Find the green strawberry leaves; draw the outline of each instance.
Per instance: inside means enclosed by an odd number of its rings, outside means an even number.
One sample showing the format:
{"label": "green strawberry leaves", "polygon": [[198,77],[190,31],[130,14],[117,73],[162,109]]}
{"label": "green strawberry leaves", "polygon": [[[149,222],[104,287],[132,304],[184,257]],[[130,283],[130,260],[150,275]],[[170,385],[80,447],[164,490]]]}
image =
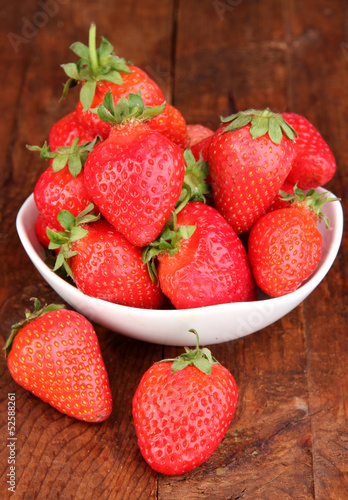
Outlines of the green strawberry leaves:
{"label": "green strawberry leaves", "polygon": [[73,214],[66,210],[60,211],[57,217],[58,221],[64,229],[64,231],[53,231],[49,228],[47,228],[47,235],[50,240],[49,246],[49,250],[56,250],[60,249],[56,259],[55,265],[53,269],[54,272],[63,267],[68,276],[69,276],[73,279],[72,272],[68,262],[70,258],[77,254],[78,252],[71,250],[70,247],[71,243],[83,238],[88,234],[88,230],[81,226],[95,221],[100,218],[100,214],[96,216],[93,212],[94,206],[91,202],[76,218]]}
{"label": "green strawberry leaves", "polygon": [[177,372],[182,370],[189,366],[194,366],[205,374],[210,375],[211,373],[213,364],[219,364],[217,360],[213,357],[210,350],[206,348],[199,348],[199,338],[198,333],[193,329],[188,330],[195,334],[197,339],[196,349],[190,349],[185,346],[185,353],[184,353],[173,359],[165,359],[160,362],[173,362],[171,369],[171,373],[172,375]]}
{"label": "green strawberry leaves", "polygon": [[96,108],[92,108],[91,111],[99,116],[100,119],[112,125],[118,125],[125,124],[133,120],[146,121],[164,112],[165,102],[158,106],[145,106],[141,96],[141,88],[137,94],[130,93],[127,98],[123,96],[117,102],[116,107],[114,104],[112,92],[108,91],[105,95],[103,102]]}
{"label": "green strawberry leaves", "polygon": [[279,190],[279,194],[280,194],[283,200],[296,205],[306,205],[311,212],[314,213],[315,217],[319,220],[323,219],[327,228],[327,229],[331,229],[329,220],[327,216],[322,211],[323,206],[328,202],[337,201],[341,199],[334,197],[330,197],[330,193],[324,192],[320,193],[313,188],[305,192],[301,189],[297,187],[297,183],[293,187],[294,194],[289,193]]}
{"label": "green strawberry leaves", "polygon": [[49,312],[58,310],[67,307],[63,304],[54,304],[46,305],[42,307],[40,301],[36,298],[31,298],[34,302],[34,309],[32,312],[28,309],[25,310],[25,319],[22,320],[13,325],[12,326],[10,335],[6,341],[4,348],[5,352],[5,356],[7,357],[10,351],[15,337],[24,326],[44,315]]}
{"label": "green strawberry leaves", "polygon": [[52,168],[55,173],[67,166],[72,176],[76,178],[80,173],[87,160],[89,153],[92,152],[97,142],[101,140],[98,135],[92,142],[87,142],[81,145],[78,145],[79,137],[75,138],[71,146],[61,146],[56,151],[52,151],[45,141],[43,147],[29,145],[25,146],[31,151],[39,151],[41,158],[48,160],[52,159]]}
{"label": "green strawberry leaves", "polygon": [[191,237],[197,226],[177,226],[176,211],[174,211],[164,227],[164,228],[160,235],[152,242],[148,245],[144,247],[142,255],[143,261],[147,266],[151,278],[153,282],[157,277],[157,273],[155,261],[156,256],[163,253],[169,253],[171,256],[178,252],[180,247],[180,241],[183,239],[187,239]]}
{"label": "green strawberry leaves", "polygon": [[176,208],[175,210],[176,214],[190,201],[198,201],[206,203],[206,199],[204,195],[210,192],[209,186],[206,180],[209,173],[209,169],[208,162],[203,160],[202,155],[196,160],[190,148],[189,148],[184,151],[185,167],[185,175],[181,193],[176,204]]}
{"label": "green strawberry leaves", "polygon": [[69,77],[64,86],[62,100],[66,97],[70,88],[74,86],[79,82],[84,82],[80,92],[80,99],[85,111],[91,107],[96,89],[97,81],[109,81],[113,83],[122,85],[123,81],[121,73],[132,73],[124,58],[120,58],[114,53],[112,44],[105,38],[101,36],[101,42],[99,48],[96,47],[96,26],[92,22],[89,32],[89,43],[88,47],[80,42],[73,43],[69,48],[81,59],[76,63],[69,63],[61,65],[68,77]]}
{"label": "green strawberry leaves", "polygon": [[258,138],[268,133],[270,140],[276,144],[280,144],[284,134],[290,140],[294,141],[297,136],[296,132],[284,119],[281,114],[274,113],[268,109],[262,110],[249,109],[249,110],[239,112],[224,118],[225,117],[220,118],[222,123],[227,123],[227,125],[223,132],[231,132],[240,129],[249,124],[250,124],[250,134],[253,139]]}

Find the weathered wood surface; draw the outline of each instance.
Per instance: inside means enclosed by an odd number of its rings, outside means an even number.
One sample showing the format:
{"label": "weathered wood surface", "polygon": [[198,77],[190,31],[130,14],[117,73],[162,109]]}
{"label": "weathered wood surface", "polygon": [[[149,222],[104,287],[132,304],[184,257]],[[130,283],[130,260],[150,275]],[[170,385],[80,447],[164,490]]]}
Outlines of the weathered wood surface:
{"label": "weathered wood surface", "polygon": [[[189,123],[202,123],[213,128],[218,127],[220,115],[226,115],[237,109],[269,107],[277,111],[291,110],[307,116],[319,129],[332,148],[338,162],[338,173],[326,187],[342,198],[343,207],[347,212],[348,170],[347,135],[348,95],[348,6],[345,0],[305,0],[301,2],[270,0],[138,0],[133,1],[29,0],[23,2],[1,2],[1,43],[0,198],[1,209],[0,282],[0,319],[2,343],[33,295],[47,302],[59,299],[37,273],[20,245],[15,228],[15,215],[46,165],[25,149],[25,144],[42,144],[52,124],[74,107],[75,92],[62,103],[58,103],[65,78],[60,65],[71,60],[70,44],[77,40],[86,41],[90,21],[96,21],[98,32],[112,41],[119,55],[126,57],[147,71],[161,86],[167,99],[180,109]],[[114,402],[113,415],[103,424],[89,425],[62,415],[15,384],[1,357],[1,441],[0,458],[1,496],[8,498],[7,394],[16,394],[16,498],[31,499],[197,499],[289,499],[344,500],[348,498],[347,268],[347,240],[345,236],[338,257],[326,278],[307,300],[281,320],[254,335],[212,347],[214,354],[236,377],[240,395],[234,420],[217,452],[201,467],[181,477],[167,477],[155,474],[145,463],[138,450],[131,415],[132,395],[143,372],[156,360],[179,353],[180,349],[144,343],[126,338],[95,325],[110,378]]]}

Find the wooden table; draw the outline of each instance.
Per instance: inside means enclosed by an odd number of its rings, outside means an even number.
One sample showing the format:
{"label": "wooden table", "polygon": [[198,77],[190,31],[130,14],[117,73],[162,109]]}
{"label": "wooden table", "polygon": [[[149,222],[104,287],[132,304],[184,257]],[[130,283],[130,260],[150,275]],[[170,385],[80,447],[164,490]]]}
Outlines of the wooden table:
{"label": "wooden table", "polygon": [[[1,171],[0,319],[2,342],[35,295],[45,302],[60,300],[36,271],[23,250],[16,233],[15,220],[18,209],[33,189],[46,164],[24,148],[26,144],[43,144],[51,125],[75,106],[77,94],[74,90],[64,103],[58,103],[65,77],[59,65],[75,59],[68,46],[77,39],[86,42],[90,21],[97,23],[97,36],[104,35],[113,43],[116,51],[144,69],[162,88],[167,100],[179,108],[189,123],[201,123],[214,129],[219,125],[219,115],[226,116],[235,110],[269,107],[276,111],[290,110],[307,116],[325,137],[337,159],[338,169],[336,176],[326,187],[340,197],[347,213],[348,169],[347,127],[348,103],[348,8],[346,0],[200,0],[137,0],[131,1],[28,0],[1,3],[1,122],[0,161]],[[234,420],[219,448],[205,464],[185,476],[167,477],[156,474],[144,462],[138,449],[131,414],[131,399],[142,374],[154,361],[178,354],[182,349],[135,341],[95,325],[112,387],[114,407],[111,417],[103,424],[90,425],[64,416],[17,385],[10,376],[5,361],[1,357],[1,497],[8,498],[7,393],[16,393],[16,499],[234,499],[253,500],[288,499],[347,500],[348,493],[347,267],[347,237],[329,274],[309,298],[284,318],[256,334],[212,347],[213,353],[236,377],[240,396]]]}

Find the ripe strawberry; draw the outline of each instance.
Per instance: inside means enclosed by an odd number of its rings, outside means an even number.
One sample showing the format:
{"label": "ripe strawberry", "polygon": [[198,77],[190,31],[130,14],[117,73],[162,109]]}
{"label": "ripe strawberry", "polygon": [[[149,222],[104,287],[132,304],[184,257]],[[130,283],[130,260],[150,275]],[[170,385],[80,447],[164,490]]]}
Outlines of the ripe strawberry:
{"label": "ripe strawberry", "polygon": [[248,232],[256,221],[267,209],[285,180],[291,168],[295,153],[292,143],[296,133],[285,121],[281,116],[268,110],[261,111],[249,110],[222,119],[223,124],[214,135],[210,144],[208,152],[209,168],[215,204],[216,208],[230,224],[237,234]]}
{"label": "ripe strawberry", "polygon": [[191,150],[195,158],[198,160],[198,158],[202,157],[204,161],[208,161],[208,152],[210,144],[214,136],[214,134],[212,135],[207,137],[196,143],[191,146]]}
{"label": "ripe strawberry", "polygon": [[289,207],[290,203],[290,202],[285,199],[284,198],[281,193],[284,192],[291,195],[294,195],[294,186],[286,181],[285,181],[281,187],[281,188],[272,201],[267,210],[267,212],[281,208]]}
{"label": "ripe strawberry", "polygon": [[284,192],[284,198],[292,203],[289,207],[275,210],[264,215],[257,221],[251,230],[248,241],[248,252],[253,274],[258,285],[264,292],[273,297],[281,296],[294,291],[309,277],[316,268],[320,260],[322,247],[322,237],[316,225],[317,220],[323,216],[328,227],[328,221],[320,211],[324,203],[335,199],[328,199],[327,195],[310,190],[306,195],[300,189],[295,186],[293,196]]}
{"label": "ripe strawberry", "polygon": [[78,139],[77,137],[71,147],[60,147],[53,153],[46,144],[41,148],[34,146],[27,146],[32,150],[39,150],[42,158],[49,160],[50,165],[40,176],[35,186],[34,193],[34,197],[36,205],[39,211],[44,217],[51,227],[58,230],[62,229],[57,220],[57,216],[60,211],[64,209],[69,210],[76,216],[90,204],[90,198],[85,186],[83,167],[88,155],[94,148],[94,142],[77,146]]}
{"label": "ripe strawberry", "polygon": [[92,142],[94,138],[91,134],[81,127],[77,118],[76,109],[56,122],[51,128],[49,133],[48,142],[51,151],[56,151],[60,147],[68,147],[72,145],[78,136],[78,145],[88,142]]}
{"label": "ripe strawberry", "polygon": [[188,145],[188,138],[186,122],[183,116],[178,109],[171,105],[172,104],[165,103],[164,110],[162,113],[152,118],[148,121],[148,125],[153,129],[163,134],[173,142],[183,149],[186,149]]}
{"label": "ripe strawberry", "polygon": [[105,96],[104,105],[98,108],[99,115],[114,124],[108,138],[100,144],[89,156],[84,167],[85,175],[85,184],[90,197],[106,219],[135,246],[145,246],[158,236],[169,217],[181,192],[185,171],[185,164],[183,154],[177,145],[158,132],[153,130],[143,121],[150,118],[163,110],[163,106],[158,108],[145,107],[139,95],[130,94],[129,99],[122,98],[114,109],[111,93]]}
{"label": "ripe strawberry", "polygon": [[295,142],[294,146],[296,154],[292,168],[287,178],[287,182],[293,184],[297,183],[298,187],[305,190],[322,186],[332,179],[336,170],[336,161],[328,145],[315,127],[303,116],[293,113],[282,113],[283,118],[296,130],[298,137]]}
{"label": "ripe strawberry", "polygon": [[126,97],[131,93],[137,94],[141,90],[142,99],[146,105],[155,106],[164,103],[164,96],[158,85],[144,71],[137,67],[126,63],[124,59],[119,57],[114,53],[113,48],[109,41],[102,37],[100,47],[96,49],[96,27],[92,22],[89,33],[89,47],[78,41],[70,46],[73,52],[81,58],[77,64],[69,63],[62,66],[69,78],[65,85],[63,93],[63,98],[67,95],[68,89],[79,82],[82,83],[79,101],[76,108],[76,112],[80,125],[94,137],[98,135],[103,139],[107,138],[110,132],[110,124],[101,120],[98,115],[91,112],[90,108],[97,108],[103,101],[106,93],[112,92],[115,106],[122,96]]}
{"label": "ripe strawberry", "polygon": [[188,124],[187,127],[188,136],[189,140],[188,147],[191,147],[196,144],[207,138],[212,136],[215,132],[209,128],[204,126],[201,124]]}
{"label": "ripe strawberry", "polygon": [[[171,301],[174,306],[179,309],[199,307],[223,303],[247,301],[256,300],[255,284],[250,269],[246,252],[239,238],[230,226],[218,212],[212,207],[200,202],[189,202],[178,214],[171,228],[169,223],[161,236],[144,250],[143,255],[144,261],[148,263],[153,273],[157,274],[162,291]],[[155,270],[154,256],[158,258],[158,266]]]}
{"label": "ripe strawberry", "polygon": [[51,226],[51,230],[55,230],[52,224],[40,213],[36,219],[35,224],[35,232],[38,239],[41,244],[46,248],[48,248],[50,241],[47,235],[47,229],[50,225]]}
{"label": "ripe strawberry", "polygon": [[76,285],[84,294],[111,302],[131,307],[146,308],[158,308],[161,304],[163,296],[158,286],[152,282],[146,266],[142,260],[142,252],[119,233],[104,219],[100,219],[89,212],[94,206],[89,206],[76,218],[69,212],[64,210],[58,215],[58,219],[65,231],[57,233],[48,229],[48,235],[51,240],[49,249],[59,251],[54,271],[63,266]]}
{"label": "ripe strawberry", "polygon": [[231,423],[237,402],[238,394],[237,386],[232,374],[215,360],[207,348],[199,349],[197,332],[190,330],[197,335],[197,347],[194,351],[186,348],[186,352],[174,360],[166,360],[156,363],[145,372],[134,394],[132,406],[134,424],[141,453],[145,460],[155,471],[168,475],[178,475],[183,474],[199,466],[212,455],[222,440]]}
{"label": "ripe strawberry", "polygon": [[59,305],[44,306],[42,310],[39,302],[36,298],[34,313],[26,312],[26,319],[14,325],[10,336],[6,344],[7,356],[7,365],[12,376],[17,383],[51,405],[59,411],[77,419],[89,422],[102,422],[108,418],[112,409],[112,401],[107,372],[103,360],[96,334],[91,323],[79,313],[65,309]]}

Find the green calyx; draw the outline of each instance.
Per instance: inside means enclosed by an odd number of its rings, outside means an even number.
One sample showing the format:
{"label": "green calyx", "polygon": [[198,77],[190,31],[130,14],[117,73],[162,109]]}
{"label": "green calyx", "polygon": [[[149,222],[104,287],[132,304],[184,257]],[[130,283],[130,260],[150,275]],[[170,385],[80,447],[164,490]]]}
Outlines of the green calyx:
{"label": "green calyx", "polygon": [[100,219],[100,215],[96,216],[93,212],[94,205],[91,203],[76,217],[70,212],[66,210],[60,211],[57,217],[58,221],[64,229],[64,231],[53,231],[49,228],[47,228],[47,235],[50,240],[49,247],[50,250],[55,250],[60,249],[56,259],[55,265],[53,269],[54,272],[63,267],[69,277],[73,278],[72,272],[68,262],[70,258],[78,254],[78,252],[70,250],[71,243],[83,238],[88,234],[88,230],[80,226]]}
{"label": "green calyx", "polygon": [[87,142],[81,145],[78,145],[79,137],[75,138],[72,145],[59,147],[56,151],[52,151],[45,141],[43,147],[29,145],[25,146],[31,151],[40,151],[40,157],[46,160],[52,159],[52,168],[55,173],[61,170],[67,165],[70,172],[75,179],[80,173],[87,160],[89,153],[92,152],[96,144],[100,139],[98,135],[92,142]]}
{"label": "green calyx", "polygon": [[176,214],[190,201],[198,201],[206,203],[206,199],[204,195],[210,192],[209,186],[206,181],[209,171],[208,162],[203,160],[202,155],[196,160],[190,148],[189,148],[184,151],[185,167],[185,175],[182,190],[176,205]]}
{"label": "green calyx", "polygon": [[190,349],[185,346],[185,353],[181,354],[177,358],[169,359],[162,360],[161,362],[172,362],[171,372],[172,376],[175,373],[180,371],[189,366],[193,366],[195,367],[207,375],[210,375],[214,364],[219,364],[217,360],[213,357],[210,350],[206,348],[199,348],[199,338],[198,333],[193,329],[188,330],[195,334],[197,339],[197,344],[195,349]]}
{"label": "green calyx", "polygon": [[322,211],[323,206],[328,202],[339,201],[339,198],[334,197],[330,197],[330,194],[324,192],[322,193],[318,192],[314,189],[310,189],[305,193],[302,189],[298,188],[296,183],[293,188],[294,194],[289,193],[279,190],[279,194],[280,194],[283,200],[295,205],[306,205],[310,212],[314,214],[317,220],[323,219],[327,228],[331,230],[329,219]]}
{"label": "green calyx", "polygon": [[174,210],[160,235],[152,242],[148,245],[144,247],[142,255],[143,261],[147,266],[151,278],[154,283],[156,277],[158,279],[156,267],[156,256],[163,254],[168,254],[171,256],[175,255],[179,250],[181,240],[190,238],[196,229],[196,226],[177,226],[177,214]]}
{"label": "green calyx", "polygon": [[79,82],[85,82],[80,91],[80,99],[85,111],[90,108],[95,94],[97,81],[108,81],[117,84],[124,84],[120,73],[131,73],[131,71],[126,63],[125,59],[119,57],[114,53],[112,44],[105,38],[101,36],[101,42],[99,48],[96,47],[96,26],[92,22],[89,32],[89,44],[87,46],[80,42],[73,43],[69,48],[81,59],[76,63],[69,63],[61,65],[65,72],[69,78],[65,84],[61,100],[65,98],[70,88],[74,86]]}
{"label": "green calyx", "polygon": [[163,112],[165,106],[165,102],[158,106],[145,106],[141,96],[141,89],[137,94],[130,93],[127,98],[123,96],[120,98],[115,107],[112,92],[108,91],[105,95],[103,102],[96,108],[91,109],[91,111],[97,114],[100,119],[112,125],[119,125],[128,123],[134,120],[143,121],[147,121]]}
{"label": "green calyx", "polygon": [[220,118],[222,123],[226,123],[228,124],[222,133],[236,131],[237,130],[251,123],[250,131],[251,137],[255,139],[264,135],[267,133],[274,144],[280,144],[284,134],[289,139],[293,141],[297,135],[296,131],[290,126],[280,114],[272,112],[268,109],[262,110],[249,109],[249,110],[239,112],[224,118]]}
{"label": "green calyx", "polygon": [[11,333],[6,342],[4,347],[5,353],[6,358],[10,351],[15,337],[24,326],[50,312],[66,308],[65,304],[54,304],[46,305],[42,307],[40,301],[36,298],[31,298],[34,302],[34,309],[32,312],[27,309],[25,311],[25,319],[22,320],[13,325],[12,326]]}

